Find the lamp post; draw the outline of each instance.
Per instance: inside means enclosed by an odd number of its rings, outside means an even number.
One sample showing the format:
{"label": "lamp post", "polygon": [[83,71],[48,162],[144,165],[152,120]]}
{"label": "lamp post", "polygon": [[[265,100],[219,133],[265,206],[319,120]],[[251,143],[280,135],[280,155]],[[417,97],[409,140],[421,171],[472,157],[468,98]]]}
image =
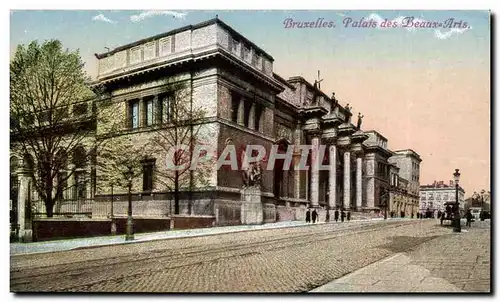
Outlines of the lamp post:
{"label": "lamp post", "polygon": [[128,181],[128,213],[127,217],[126,234],[125,240],[127,241],[134,240],[133,224],[132,213],[132,198],[131,191],[133,174],[132,167],[128,165],[128,169],[126,173],[125,171],[125,175]]}
{"label": "lamp post", "polygon": [[484,213],[484,199],[485,191],[484,188],[481,192],[481,205],[480,220],[483,221],[485,220]]}
{"label": "lamp post", "polygon": [[460,176],[459,169],[455,169],[455,173],[453,174],[455,183],[456,197],[456,202],[455,206],[456,206],[454,218],[454,226],[453,231],[456,232],[461,232],[461,225],[459,207],[459,196],[458,198],[459,182]]}
{"label": "lamp post", "polygon": [[327,190],[326,199],[327,203],[326,204],[326,211],[325,222],[330,222],[330,212],[329,195],[329,190]]}

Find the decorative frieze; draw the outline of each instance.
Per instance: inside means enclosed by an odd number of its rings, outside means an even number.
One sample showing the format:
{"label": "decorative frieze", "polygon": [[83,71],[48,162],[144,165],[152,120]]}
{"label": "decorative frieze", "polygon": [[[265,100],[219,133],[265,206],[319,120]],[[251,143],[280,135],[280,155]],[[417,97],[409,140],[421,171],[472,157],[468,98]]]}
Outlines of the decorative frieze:
{"label": "decorative frieze", "polygon": [[113,56],[114,56],[114,67],[115,69],[124,68],[127,66],[127,52],[126,50],[115,53]]}
{"label": "decorative frieze", "polygon": [[166,37],[159,40],[159,48],[160,56],[164,56],[172,53],[173,52],[172,41],[172,37],[168,36],[170,37]]}
{"label": "decorative frieze", "polygon": [[280,139],[281,138],[286,138],[289,142],[293,142],[293,137],[292,130],[288,127],[282,124],[278,123],[275,124],[276,130],[275,128],[276,134],[276,138]]}
{"label": "decorative frieze", "polygon": [[191,48],[191,32],[189,31],[185,31],[180,33],[175,34],[174,43],[174,50],[175,52],[179,52],[187,50]]}
{"label": "decorative frieze", "polygon": [[138,47],[132,48],[130,51],[130,65],[139,63],[142,61],[142,57],[141,48],[140,46]]}
{"label": "decorative frieze", "polygon": [[144,44],[143,53],[144,61],[150,60],[155,58],[156,56],[156,41],[155,41],[148,43]]}
{"label": "decorative frieze", "polygon": [[99,60],[99,72],[100,74],[105,73],[111,71],[114,67],[114,58],[113,56],[109,56]]}

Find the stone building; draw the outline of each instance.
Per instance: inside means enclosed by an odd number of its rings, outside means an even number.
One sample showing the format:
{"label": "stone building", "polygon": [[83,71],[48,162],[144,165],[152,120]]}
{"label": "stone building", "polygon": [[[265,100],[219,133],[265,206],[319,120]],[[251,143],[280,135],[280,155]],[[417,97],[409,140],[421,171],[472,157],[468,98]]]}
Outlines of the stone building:
{"label": "stone building", "polygon": [[[444,204],[447,202],[456,202],[456,188],[453,180],[449,180],[449,184],[444,183],[444,181],[434,181],[434,183],[430,185],[422,185],[420,188],[420,202],[419,209],[423,214],[427,211],[433,212],[436,217],[438,211],[444,212],[446,208]],[[465,196],[465,192],[463,188],[459,186],[458,193],[459,206],[462,211],[464,210],[465,201],[464,196]]]}
{"label": "stone building", "polygon": [[[327,219],[333,209],[344,209],[356,215],[370,215],[381,210],[380,194],[381,188],[390,190],[406,179],[408,183],[408,196],[405,206],[415,206],[418,200],[419,167],[408,169],[408,163],[421,163],[418,154],[411,150],[391,152],[387,146],[387,139],[375,131],[364,131],[351,122],[351,107],[339,103],[334,94],[330,97],[320,89],[318,83],[312,84],[301,77],[284,78],[273,71],[273,57],[218,18],[177,29],[122,46],[102,54],[96,54],[98,65],[97,86],[104,88],[113,105],[106,109],[121,113],[121,129],[111,132],[97,119],[96,137],[113,141],[112,145],[120,145],[120,140],[136,146],[147,145],[156,134],[169,128],[169,113],[175,101],[189,104],[190,110],[203,110],[203,116],[196,120],[198,142],[214,146],[219,153],[228,145],[233,145],[238,150],[247,145],[262,145],[268,153],[275,145],[283,152],[292,151],[295,160],[301,157],[298,145],[313,145],[308,161],[310,170],[282,170],[283,161],[277,161],[274,170],[262,170],[261,183],[258,192],[260,206],[251,208],[244,205],[249,199],[244,196],[242,170],[218,169],[214,163],[206,165],[203,171],[188,172],[189,186],[180,187],[181,198],[178,213],[172,212],[172,192],[167,185],[160,184],[160,172],[166,169],[166,150],[150,154],[141,161],[141,175],[133,179],[132,190],[134,206],[134,216],[165,217],[176,215],[214,217],[216,225],[272,222],[282,220],[303,220],[307,207],[317,208],[320,220]],[[91,217],[108,217],[110,196],[114,196],[114,215],[125,215],[127,186],[121,184],[111,187],[99,184],[102,174],[98,168],[90,183],[93,190],[87,190],[94,200]],[[182,98],[174,96],[164,88],[175,83],[183,83]],[[321,144],[327,146],[325,156],[319,160],[318,148]],[[252,211],[262,213],[249,220]],[[399,182],[390,181],[395,174]],[[394,165],[400,169],[389,172]],[[320,165],[327,165],[328,169],[320,169]],[[102,161],[97,153],[97,162]]]}
{"label": "stone building", "polygon": [[399,192],[405,194],[394,194],[394,205],[393,210],[401,215],[416,215],[419,203],[420,173],[420,168],[421,158],[414,150],[409,149],[405,150],[392,151],[392,156],[387,161],[398,168],[398,176],[396,180],[396,187],[399,188]]}

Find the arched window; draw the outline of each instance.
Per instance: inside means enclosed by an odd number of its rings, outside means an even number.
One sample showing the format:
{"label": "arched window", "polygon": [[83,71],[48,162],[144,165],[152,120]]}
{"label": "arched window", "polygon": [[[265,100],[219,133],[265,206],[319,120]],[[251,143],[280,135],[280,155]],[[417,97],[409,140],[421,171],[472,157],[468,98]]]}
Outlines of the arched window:
{"label": "arched window", "polygon": [[19,166],[19,161],[17,157],[18,156],[12,156],[10,159],[10,173],[15,173]]}
{"label": "arched window", "polygon": [[33,156],[29,155],[31,154],[26,154],[23,158],[25,168],[29,170],[33,170],[34,168],[34,163]]}

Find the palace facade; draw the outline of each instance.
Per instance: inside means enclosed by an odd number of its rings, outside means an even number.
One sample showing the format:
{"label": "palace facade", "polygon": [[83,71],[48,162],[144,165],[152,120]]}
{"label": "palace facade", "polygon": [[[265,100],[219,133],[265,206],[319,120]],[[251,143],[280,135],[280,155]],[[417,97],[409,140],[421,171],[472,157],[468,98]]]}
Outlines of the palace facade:
{"label": "palace facade", "polygon": [[[219,152],[227,145],[234,145],[237,149],[246,145],[262,145],[269,151],[274,144],[285,150],[293,149],[294,157],[300,156],[295,149],[298,145],[312,144],[309,171],[282,170],[278,161],[273,171],[262,170],[260,191],[262,207],[262,222],[305,219],[306,208],[312,207],[318,209],[321,221],[330,215],[326,212],[341,208],[351,212],[351,217],[379,214],[384,209],[408,216],[418,211],[420,158],[414,150],[390,151],[387,141],[379,132],[362,130],[360,120],[354,125],[351,108],[320,90],[317,83],[312,84],[302,77],[284,78],[273,71],[273,57],[218,18],[150,37],[97,55],[98,73],[96,85],[103,87],[123,122],[121,128],[110,135],[97,119],[96,136],[105,136],[109,139],[125,138],[135,145],[150,141],[155,133],[168,126],[169,96],[164,93],[166,84],[182,82],[185,88],[184,101],[189,103],[191,108],[204,110],[203,116],[197,120],[199,140],[216,147]],[[165,168],[166,153],[158,151],[143,162],[142,175],[133,180],[132,190],[135,216],[164,217],[175,215],[214,217],[216,225],[240,224],[243,220],[241,190],[244,184],[241,172],[209,166],[203,172],[191,171],[189,190],[182,189],[178,213],[173,213],[171,190],[158,181],[160,173],[155,172]],[[110,196],[114,198],[113,215],[125,215],[127,187],[118,185],[113,187],[99,185],[99,168],[88,164],[88,182],[83,182],[76,192],[92,202],[85,204],[92,218],[109,216]],[[327,145],[325,157],[319,160],[316,149],[320,145]],[[320,164],[329,165],[328,170],[318,169]]]}

